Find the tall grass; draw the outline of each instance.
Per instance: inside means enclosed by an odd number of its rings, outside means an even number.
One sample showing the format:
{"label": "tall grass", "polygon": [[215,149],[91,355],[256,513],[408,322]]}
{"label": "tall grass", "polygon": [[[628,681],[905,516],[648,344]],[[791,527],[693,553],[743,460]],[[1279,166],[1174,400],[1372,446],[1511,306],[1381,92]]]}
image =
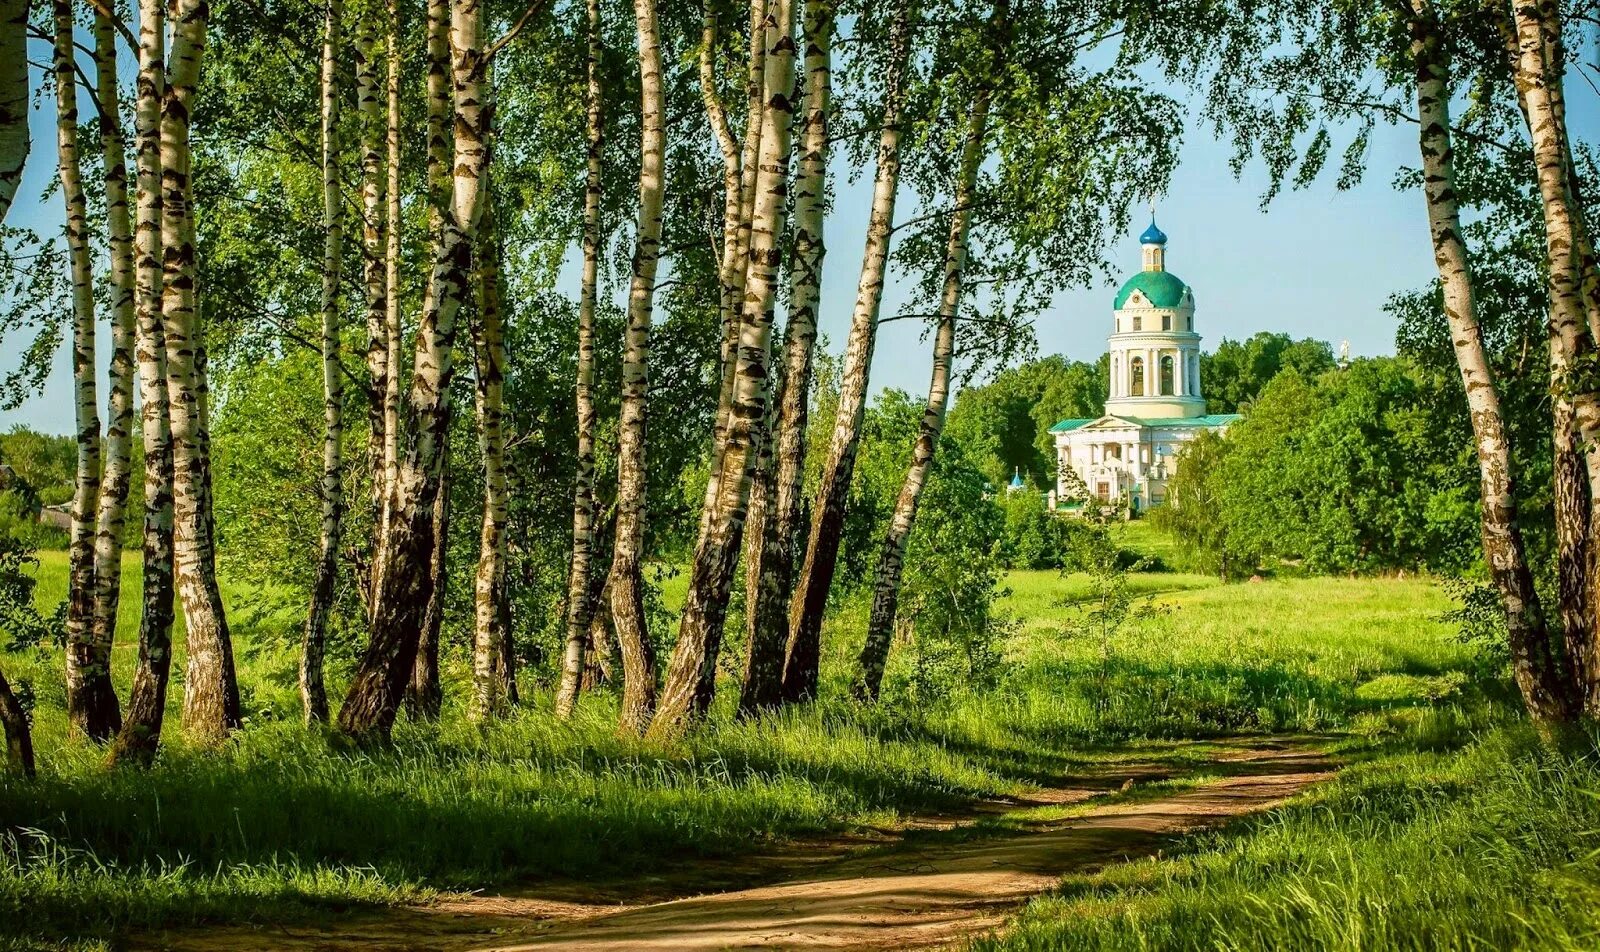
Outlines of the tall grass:
{"label": "tall grass", "polygon": [[[34,686],[43,775],[34,782],[0,779],[0,934],[93,941],[131,926],[303,916],[306,909],[416,898],[430,891],[542,878],[628,875],[698,855],[737,856],[789,837],[867,824],[1059,781],[1096,759],[1143,755],[1128,742],[1257,731],[1352,730],[1374,740],[1429,733],[1443,746],[1492,716],[1494,701],[1468,679],[1473,655],[1432,618],[1446,605],[1443,596],[1423,580],[1301,580],[1224,587],[1208,577],[1152,572],[1134,580],[1151,604],[1114,640],[1110,665],[1075,626],[1088,588],[1084,579],[1040,572],[1012,574],[1002,609],[1016,618],[1000,688],[980,695],[958,690],[939,702],[862,707],[835,699],[750,723],[734,721],[725,696],[707,729],[665,748],[616,737],[614,703],[605,695],[587,697],[575,723],[551,718],[546,684],[525,683],[531,706],[505,722],[479,728],[449,708],[439,725],[400,724],[391,748],[361,752],[299,726],[292,649],[271,634],[286,621],[266,613],[240,621],[237,645],[251,723],[220,751],[191,751],[178,734],[175,686],[167,747],[149,772],[106,772],[98,753],[66,737],[59,654],[10,656],[6,664]],[[824,695],[839,699],[859,645],[862,606],[848,603],[827,626]],[[131,659],[130,589],[113,673],[122,685]],[[64,565],[47,559],[42,598],[64,587]],[[226,588],[231,608],[253,600],[248,590]],[[898,647],[889,682],[904,672],[906,652]],[[460,678],[465,659],[450,656],[446,672]]]}
{"label": "tall grass", "polygon": [[1175,856],[1116,865],[1099,874],[1068,877],[1054,895],[1034,901],[1016,924],[1001,935],[972,943],[972,952],[1031,952],[1035,950],[1169,950],[1264,949],[1325,950],[1591,950],[1600,947],[1600,769],[1593,756],[1575,759],[1543,750],[1524,727],[1493,730],[1462,752],[1400,754],[1348,769],[1339,779],[1269,816],[1186,841]]}

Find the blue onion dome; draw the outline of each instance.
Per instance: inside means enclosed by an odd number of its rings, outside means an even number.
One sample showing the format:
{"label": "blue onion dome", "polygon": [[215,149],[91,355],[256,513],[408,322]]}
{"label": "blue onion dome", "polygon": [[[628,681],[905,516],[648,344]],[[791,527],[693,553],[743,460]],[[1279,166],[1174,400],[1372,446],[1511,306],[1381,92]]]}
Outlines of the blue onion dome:
{"label": "blue onion dome", "polygon": [[1163,245],[1167,243],[1167,237],[1165,233],[1161,231],[1152,216],[1150,224],[1144,232],[1140,235],[1139,240],[1141,244],[1152,244]]}
{"label": "blue onion dome", "polygon": [[1024,488],[1024,484],[1020,476],[1020,469],[1018,468],[1013,470],[1015,471],[1013,477],[1009,484],[1011,488]]}

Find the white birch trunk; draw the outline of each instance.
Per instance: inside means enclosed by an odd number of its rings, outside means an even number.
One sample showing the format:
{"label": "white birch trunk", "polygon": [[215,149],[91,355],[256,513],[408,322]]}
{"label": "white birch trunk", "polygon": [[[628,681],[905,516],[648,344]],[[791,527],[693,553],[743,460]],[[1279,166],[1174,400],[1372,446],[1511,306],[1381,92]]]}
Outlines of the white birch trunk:
{"label": "white birch trunk", "polygon": [[58,174],[65,203],[68,256],[72,287],[72,356],[77,456],[71,516],[66,633],[66,686],[68,717],[74,731],[95,740],[103,740],[116,730],[116,700],[109,681],[109,654],[97,652],[94,636],[94,553],[96,509],[100,485],[101,439],[96,380],[96,317],[92,253],[79,150],[74,15],[71,0],[53,0],[54,66],[57,107]]}
{"label": "white birch trunk", "polygon": [[205,429],[204,344],[199,319],[194,219],[191,204],[189,122],[206,39],[207,7],[203,0],[180,0],[172,7],[170,53],[161,127],[163,286],[163,308],[174,468],[175,555],[177,583],[185,616],[187,656],[183,713],[185,729],[202,741],[220,741],[240,723],[239,697],[227,620],[215,573],[215,550],[210,509],[208,439]]}
{"label": "white birch trunk", "polygon": [[137,183],[135,243],[135,297],[142,438],[144,454],[144,504],[142,554],[142,596],[138,660],[123,726],[107,756],[110,763],[150,764],[156,752],[162,727],[171,657],[170,631],[173,618],[174,531],[173,468],[163,314],[163,198],[161,148],[161,109],[164,98],[164,7],[161,0],[139,0],[139,70],[136,89]]}
{"label": "white birch trunk", "polygon": [[109,301],[112,352],[110,361],[104,457],[95,534],[93,636],[96,654],[109,660],[115,634],[121,591],[121,563],[131,462],[130,444],[132,423],[136,325],[134,294],[133,229],[128,200],[128,175],[125,151],[126,133],[119,106],[119,91],[114,10],[109,5],[97,8],[95,15],[95,56],[98,99],[106,107],[100,118],[109,261]]}
{"label": "white birch trunk", "polygon": [[595,532],[594,484],[596,414],[593,401],[594,317],[597,296],[600,243],[600,204],[603,197],[603,136],[602,113],[603,91],[600,78],[601,25],[599,0],[587,0],[586,171],[582,242],[583,258],[577,334],[575,487],[573,513],[573,546],[567,586],[566,635],[561,678],[554,709],[562,720],[571,717],[581,688],[588,633],[595,605],[590,593]]}
{"label": "white birch trunk", "polygon": [[878,698],[895,623],[907,544],[943,429],[947,408],[963,277],[967,256],[978,170],[984,156],[990,105],[990,88],[980,86],[973,103],[953,197],[954,204],[943,268],[943,283],[935,336],[929,389],[911,463],[901,488],[880,552],[865,642],[861,653],[855,691],[859,699],[874,700]]}
{"label": "white birch trunk", "polygon": [[321,304],[321,352],[323,367],[324,409],[323,462],[320,490],[322,517],[317,563],[303,641],[299,677],[299,687],[307,723],[324,723],[329,715],[323,669],[327,624],[334,597],[344,504],[343,493],[342,425],[343,381],[340,354],[339,286],[343,228],[340,210],[338,125],[340,116],[336,66],[340,42],[341,0],[326,0],[320,70],[321,102],[321,149],[324,246]]}

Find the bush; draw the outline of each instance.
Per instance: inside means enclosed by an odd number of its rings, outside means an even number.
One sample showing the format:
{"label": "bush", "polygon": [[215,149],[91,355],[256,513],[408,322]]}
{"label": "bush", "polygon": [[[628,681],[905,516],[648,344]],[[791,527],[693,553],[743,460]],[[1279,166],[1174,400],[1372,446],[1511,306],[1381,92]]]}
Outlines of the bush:
{"label": "bush", "polygon": [[41,523],[38,518],[39,510],[37,505],[32,505],[24,493],[14,490],[0,491],[0,535],[11,539],[29,549],[64,549],[68,543],[68,534],[62,529]]}

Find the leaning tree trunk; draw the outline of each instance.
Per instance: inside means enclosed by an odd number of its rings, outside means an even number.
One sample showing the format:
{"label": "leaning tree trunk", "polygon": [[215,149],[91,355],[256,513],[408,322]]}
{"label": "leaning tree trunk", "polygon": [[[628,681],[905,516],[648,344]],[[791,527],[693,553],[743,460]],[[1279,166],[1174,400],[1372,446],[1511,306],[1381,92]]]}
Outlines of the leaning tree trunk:
{"label": "leaning tree trunk", "polygon": [[4,222],[22,178],[23,171],[30,148],[28,63],[26,53],[30,0],[0,0],[0,223]]}
{"label": "leaning tree trunk", "polygon": [[751,540],[747,609],[748,651],[738,711],[746,716],[779,703],[787,635],[787,605],[792,592],[798,531],[801,527],[807,422],[825,248],[823,234],[827,201],[828,121],[831,93],[831,48],[836,0],[806,0],[804,28],[805,107],[795,188],[790,311],[784,334],[784,360],[771,456],[775,470],[765,491],[773,495],[760,516],[761,529]]}
{"label": "leaning tree trunk", "polygon": [[797,586],[791,604],[782,693],[783,701],[811,699],[817,691],[821,625],[835,570],[850,483],[853,477],[888,258],[900,168],[900,128],[911,27],[911,0],[899,0],[894,17],[885,72],[884,111],[876,161],[875,181],[857,296],[846,350],[839,401],[827,459],[818,478],[812,522]]}
{"label": "leaning tree trunk", "polygon": [[716,487],[713,509],[696,546],[679,634],[651,734],[670,738],[704,713],[709,701],[735,566],[770,397],[769,369],[781,239],[786,212],[794,72],[794,50],[791,0],[770,0],[762,30],[765,39],[762,132],[742,308],[735,385],[723,446],[715,455],[721,467],[710,476]]}
{"label": "leaning tree trunk", "polygon": [[1570,482],[1578,477],[1571,464],[1563,465],[1563,445],[1572,437],[1556,432],[1556,513],[1561,611],[1575,704],[1592,716],[1600,712],[1600,661],[1595,646],[1597,620],[1591,600],[1600,596],[1586,544],[1592,533],[1591,515],[1600,505],[1600,402],[1595,373],[1595,342],[1590,318],[1600,325],[1600,311],[1589,308],[1584,286],[1596,282],[1581,212],[1572,190],[1574,182],[1562,90],[1564,63],[1560,6],[1552,0],[1516,0],[1508,40],[1512,56],[1512,74],[1529,133],[1544,219],[1549,278],[1552,387],[1558,428],[1568,416],[1576,430],[1576,448],[1585,455],[1587,501]]}
{"label": "leaning tree trunk", "polygon": [[1412,0],[1411,49],[1415,64],[1420,125],[1420,151],[1431,238],[1444,296],[1444,307],[1470,413],[1481,477],[1481,528],[1485,560],[1505,611],[1516,682],[1532,717],[1543,724],[1571,716],[1539,598],[1534,585],[1519,524],[1510,448],[1496,387],[1477,316],[1469,254],[1461,233],[1459,205],[1455,188],[1449,110],[1449,85],[1437,22],[1429,0]]}
{"label": "leaning tree trunk", "polygon": [[473,687],[469,716],[476,721],[499,715],[506,701],[502,695],[503,641],[510,636],[506,626],[506,528],[509,498],[505,454],[504,377],[506,356],[500,290],[499,258],[492,199],[487,199],[478,249],[478,305],[474,330],[476,386],[479,437],[484,469],[484,492],[479,555],[474,588]]}
{"label": "leaning tree trunk", "polygon": [[170,429],[163,315],[162,182],[160,115],[164,97],[164,8],[161,0],[140,0],[139,67],[136,90],[137,182],[135,249],[135,297],[144,472],[144,507],[142,553],[142,596],[138,660],[123,726],[109,752],[108,763],[150,764],[159,746],[170,668],[174,589],[174,547],[173,454]]}
{"label": "leaning tree trunk", "polygon": [[338,129],[339,111],[336,64],[340,40],[341,0],[328,0],[325,7],[321,67],[321,122],[324,249],[321,306],[321,353],[323,365],[324,407],[323,469],[320,487],[322,519],[318,559],[303,640],[299,685],[307,723],[326,723],[329,713],[323,670],[327,624],[334,597],[344,502],[343,496],[342,423],[343,383],[340,355],[339,284],[342,249],[338,159],[339,153]]}
{"label": "leaning tree trunk", "polygon": [[203,343],[196,289],[195,223],[191,203],[189,124],[206,36],[207,7],[203,0],[178,0],[171,19],[171,50],[161,127],[163,202],[163,307],[174,468],[175,553],[177,583],[185,616],[187,661],[184,683],[184,725],[198,740],[215,741],[223,738],[240,723],[240,703],[228,625],[216,575],[213,524],[210,511],[208,438],[205,429]]}
{"label": "leaning tree trunk", "polygon": [[577,423],[573,517],[573,545],[568,577],[565,644],[561,680],[554,704],[558,718],[570,718],[581,689],[589,627],[595,602],[590,597],[596,509],[594,491],[596,413],[593,400],[594,326],[600,246],[600,206],[603,195],[603,133],[602,114],[603,90],[600,79],[601,27],[599,0],[587,0],[586,175],[582,240],[583,260],[577,331],[576,418]]}
{"label": "leaning tree trunk", "polygon": [[96,321],[92,253],[78,142],[77,77],[75,66],[74,12],[71,0],[54,0],[54,66],[57,106],[58,171],[66,209],[66,235],[72,285],[72,341],[77,457],[72,506],[69,554],[69,587],[66,618],[66,686],[68,717],[73,729],[98,742],[112,736],[118,726],[117,698],[110,682],[109,651],[99,651],[94,636],[94,550],[101,463],[101,439],[96,382]]}
{"label": "leaning tree trunk", "polygon": [[655,699],[655,662],[644,613],[642,569],[645,521],[646,463],[647,368],[654,295],[661,236],[664,189],[665,111],[660,41],[655,0],[634,0],[641,83],[641,161],[639,185],[639,221],[628,302],[628,320],[624,344],[618,447],[618,514],[610,585],[612,615],[625,674],[620,726],[627,732],[642,733],[650,721]]}
{"label": "leaning tree trunk", "polygon": [[[441,224],[435,243],[431,309],[425,310],[420,324],[410,401],[417,418],[416,441],[403,465],[391,508],[393,518],[379,555],[384,574],[377,588],[383,594],[372,615],[370,642],[354,675],[339,718],[341,731],[363,740],[386,740],[414,666],[424,613],[437,585],[428,569],[435,529],[434,509],[443,478],[443,449],[448,433],[456,321],[471,286],[472,251],[480,223],[490,114],[486,102],[484,28],[481,0],[454,0],[449,11],[448,52],[454,92],[454,158],[451,184],[435,174],[429,191]],[[444,3],[433,2],[429,7],[430,60],[443,49]],[[435,59],[429,71],[441,68]]]}
{"label": "leaning tree trunk", "polygon": [[[107,109],[101,113],[101,136],[109,263],[109,304],[112,346],[104,453],[95,535],[94,572],[93,642],[96,655],[109,661],[115,634],[121,591],[121,563],[131,462],[130,454],[136,329],[132,222],[129,208],[125,148],[126,134],[119,109]],[[97,97],[102,104],[119,103],[114,14],[109,5],[97,6],[95,14],[95,54]],[[110,699],[114,710],[116,701],[114,691]]]}
{"label": "leaning tree trunk", "polygon": [[[389,442],[387,404],[391,371],[388,311],[386,216],[388,210],[385,159],[387,125],[376,51],[376,35],[370,12],[361,12],[356,26],[353,47],[360,163],[361,239],[367,345],[366,349],[368,428],[367,464],[371,479],[371,508],[376,551],[383,550],[381,539],[388,526],[385,504],[388,499],[386,475]],[[376,558],[371,571],[382,572]]]}
{"label": "leaning tree trunk", "polygon": [[929,390],[911,463],[896,502],[881,548],[866,636],[860,659],[860,668],[854,690],[860,700],[877,700],[891,643],[900,592],[907,543],[942,432],[948,403],[956,330],[979,167],[983,158],[990,104],[990,87],[982,86],[975,95],[959,168],[944,264],[942,296],[939,307]]}

